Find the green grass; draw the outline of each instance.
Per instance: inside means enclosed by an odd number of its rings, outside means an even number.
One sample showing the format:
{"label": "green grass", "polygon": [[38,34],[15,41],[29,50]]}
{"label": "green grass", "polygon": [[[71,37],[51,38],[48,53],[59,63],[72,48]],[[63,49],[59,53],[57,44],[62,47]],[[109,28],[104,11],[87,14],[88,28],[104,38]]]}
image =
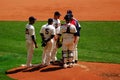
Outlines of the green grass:
{"label": "green grass", "polygon": [[79,44],[79,59],[82,60],[87,61],[102,62],[119,63],[120,63],[120,29],[119,25],[120,27],[120,22],[81,22],[82,27],[81,34],[81,38]]}
{"label": "green grass", "polygon": [[[80,22],[82,27],[80,41],[78,45],[79,55],[79,60],[82,61],[102,62],[111,63],[120,63],[120,22]],[[28,23],[25,21],[0,21],[0,80],[13,80],[11,79],[5,75],[5,71],[12,68],[17,67],[22,64],[26,63],[26,59],[27,53],[26,54],[25,36],[24,32],[25,30],[25,25]],[[41,61],[42,50],[41,43],[41,39],[39,35],[39,31],[42,25],[46,23],[47,22],[36,22],[35,26],[36,32],[37,41],[39,48],[35,50],[33,58],[33,63],[40,63]],[[58,57],[60,60],[61,54],[61,48],[58,52]]]}

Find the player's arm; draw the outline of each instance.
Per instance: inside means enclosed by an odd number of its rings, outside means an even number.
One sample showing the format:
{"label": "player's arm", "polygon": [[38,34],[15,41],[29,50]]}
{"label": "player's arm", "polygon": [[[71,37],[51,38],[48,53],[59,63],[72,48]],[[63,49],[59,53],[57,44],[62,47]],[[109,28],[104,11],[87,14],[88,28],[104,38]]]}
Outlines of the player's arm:
{"label": "player's arm", "polygon": [[55,33],[55,28],[53,28],[52,31],[51,36],[46,40],[47,42],[51,40],[53,37],[54,39]]}
{"label": "player's arm", "polygon": [[74,28],[74,43],[76,43],[77,39],[77,31],[75,26],[73,26]]}
{"label": "player's arm", "polygon": [[53,38],[54,38],[55,35],[51,35],[50,38],[49,38],[45,41],[48,42]]}
{"label": "player's arm", "polygon": [[42,40],[43,41],[49,42],[47,41],[49,41],[53,38],[54,38],[55,35],[51,35],[50,38],[49,38],[46,40],[45,40],[44,35],[43,33],[40,33]]}
{"label": "player's arm", "polygon": [[35,47],[36,48],[38,48],[35,38],[35,33],[34,28],[32,28],[30,29],[30,33],[33,43],[34,41]]}
{"label": "player's arm", "polygon": [[45,38],[44,39],[44,34],[42,33],[40,33],[40,35],[42,39],[43,42]]}
{"label": "player's arm", "polygon": [[40,35],[42,39],[41,46],[44,47],[48,44],[47,43],[45,40],[44,35],[43,33],[40,33]]}

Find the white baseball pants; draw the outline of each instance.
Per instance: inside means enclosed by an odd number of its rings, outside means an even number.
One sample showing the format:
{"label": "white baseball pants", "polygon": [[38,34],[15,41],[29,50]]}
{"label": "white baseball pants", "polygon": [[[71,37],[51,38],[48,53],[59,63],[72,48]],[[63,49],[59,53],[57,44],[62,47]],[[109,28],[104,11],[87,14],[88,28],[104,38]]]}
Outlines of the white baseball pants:
{"label": "white baseball pants", "polygon": [[53,47],[53,39],[51,39],[48,43],[47,41],[47,45],[43,48],[42,60],[42,64],[45,65],[49,65],[50,63],[51,58],[51,54]]}
{"label": "white baseball pants", "polygon": [[79,40],[79,36],[77,36],[77,38],[75,39],[77,39],[75,44],[74,47],[74,60],[73,58],[74,62],[76,60],[78,60],[78,51],[77,47]]}
{"label": "white baseball pants", "polygon": [[34,49],[34,42],[30,40],[26,40],[27,53],[27,60],[26,65],[29,67],[31,64],[33,55]]}
{"label": "white baseball pants", "polygon": [[58,49],[56,45],[57,41],[58,40],[53,39],[53,49],[51,55],[51,61],[53,61],[53,62],[57,60],[56,53],[57,55],[57,49]]}

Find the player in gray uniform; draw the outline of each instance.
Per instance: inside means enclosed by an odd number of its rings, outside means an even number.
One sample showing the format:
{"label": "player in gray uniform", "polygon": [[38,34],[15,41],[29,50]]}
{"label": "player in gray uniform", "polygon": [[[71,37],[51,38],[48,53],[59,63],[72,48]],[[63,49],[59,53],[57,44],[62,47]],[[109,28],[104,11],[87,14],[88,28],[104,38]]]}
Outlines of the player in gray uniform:
{"label": "player in gray uniform", "polygon": [[55,35],[55,29],[52,24],[53,24],[53,19],[49,18],[48,20],[48,24],[43,25],[40,31],[40,33],[42,40],[43,53],[42,56],[42,64],[40,65],[45,66],[46,66],[50,64],[51,57],[51,53],[53,49],[53,39]]}
{"label": "player in gray uniform", "polygon": [[75,25],[76,29],[77,29],[76,36],[76,42],[74,46],[75,50],[74,48],[74,57],[73,62],[76,63],[78,62],[78,51],[77,46],[79,41],[80,35],[81,26],[78,21],[79,20],[77,20],[74,18],[71,10],[67,10],[67,15],[70,15],[71,16],[71,20],[70,23],[74,25]]}
{"label": "player in gray uniform", "polygon": [[69,67],[73,67],[73,58],[74,44],[76,41],[76,37],[75,39],[76,35],[75,34],[77,31],[74,25],[70,23],[71,17],[72,16],[66,15],[64,18],[66,22],[66,24],[63,24],[60,29],[60,35],[59,33],[60,37],[62,35],[63,40],[62,45],[63,56],[62,54],[63,58],[63,67],[65,68]]}
{"label": "player in gray uniform", "polygon": [[54,65],[55,63],[56,60],[57,62],[57,57],[56,56],[58,48],[57,41],[58,43],[59,38],[58,34],[60,33],[60,28],[61,24],[59,19],[61,15],[57,10],[54,14],[53,23],[54,28],[55,26],[55,34],[54,38],[53,42],[54,40],[53,50],[51,54],[51,61]]}
{"label": "player in gray uniform", "polygon": [[32,63],[32,58],[34,50],[34,46],[36,48],[38,48],[36,41],[35,30],[34,26],[32,25],[35,23],[36,19],[32,16],[30,17],[29,18],[29,22],[26,26],[26,28],[25,35],[26,33],[25,37],[26,35],[26,39],[27,53],[27,59],[26,66],[28,67],[32,66],[31,61]]}

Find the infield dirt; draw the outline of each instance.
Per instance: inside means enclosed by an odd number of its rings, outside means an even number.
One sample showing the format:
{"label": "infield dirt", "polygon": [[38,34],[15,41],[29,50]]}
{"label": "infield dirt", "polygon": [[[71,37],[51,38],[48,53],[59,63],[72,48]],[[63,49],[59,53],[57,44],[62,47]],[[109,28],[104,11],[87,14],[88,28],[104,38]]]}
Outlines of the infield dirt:
{"label": "infield dirt", "polygon": [[72,10],[74,15],[78,20],[83,21],[87,21],[91,20],[96,21],[116,21],[120,20],[120,0],[0,0],[0,20],[27,20],[28,17],[32,15],[33,16],[34,16],[39,20],[41,21],[45,20],[45,22],[48,18],[53,17],[53,13],[56,11],[60,11],[61,15],[62,13],[61,19],[62,21],[65,14],[66,14],[66,10]]}
{"label": "infield dirt", "polygon": [[21,80],[120,80],[120,65],[118,64],[113,64],[103,63],[99,63],[83,62],[78,62],[80,63],[76,65],[72,68],[69,68],[65,69],[59,66],[50,65],[50,66],[42,68],[30,68],[26,70],[22,67],[18,67],[10,70],[7,72],[11,72],[8,76],[14,79]]}

